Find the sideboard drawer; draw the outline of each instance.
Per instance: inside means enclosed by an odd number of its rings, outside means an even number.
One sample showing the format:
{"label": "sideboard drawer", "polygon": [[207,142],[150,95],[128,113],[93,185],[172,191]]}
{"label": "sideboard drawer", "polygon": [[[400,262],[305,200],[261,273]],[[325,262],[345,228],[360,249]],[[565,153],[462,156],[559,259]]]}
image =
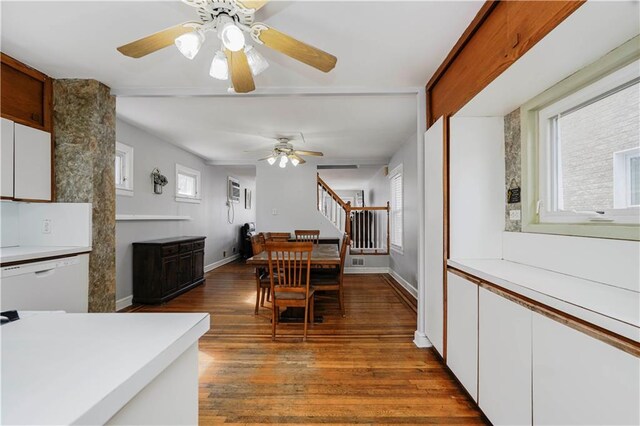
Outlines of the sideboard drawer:
{"label": "sideboard drawer", "polygon": [[193,242],[193,250],[196,250],[203,249],[205,245],[204,241]]}
{"label": "sideboard drawer", "polygon": [[180,244],[180,253],[188,252],[193,250],[193,243],[183,243],[185,244]]}
{"label": "sideboard drawer", "polygon": [[175,245],[166,246],[162,247],[162,256],[165,257],[173,255],[178,253],[179,249],[179,247],[177,244]]}

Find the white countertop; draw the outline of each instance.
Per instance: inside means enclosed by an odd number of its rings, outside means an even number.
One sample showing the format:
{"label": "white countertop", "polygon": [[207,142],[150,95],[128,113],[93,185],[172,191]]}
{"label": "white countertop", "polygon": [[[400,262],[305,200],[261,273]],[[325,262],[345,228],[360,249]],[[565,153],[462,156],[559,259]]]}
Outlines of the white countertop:
{"label": "white countertop", "polygon": [[640,341],[640,293],[594,281],[579,278],[531,266],[498,259],[452,259],[447,262],[453,267],[549,306],[636,341]]}
{"label": "white countertop", "polygon": [[92,247],[70,246],[14,246],[0,248],[0,263],[4,264],[5,263],[32,260],[56,256],[69,255],[90,251],[91,251]]}
{"label": "white countertop", "polygon": [[209,329],[209,315],[204,313],[176,314],[133,313],[129,314],[48,314],[36,315],[3,325],[1,329],[2,383],[1,424],[104,424],[130,400]]}

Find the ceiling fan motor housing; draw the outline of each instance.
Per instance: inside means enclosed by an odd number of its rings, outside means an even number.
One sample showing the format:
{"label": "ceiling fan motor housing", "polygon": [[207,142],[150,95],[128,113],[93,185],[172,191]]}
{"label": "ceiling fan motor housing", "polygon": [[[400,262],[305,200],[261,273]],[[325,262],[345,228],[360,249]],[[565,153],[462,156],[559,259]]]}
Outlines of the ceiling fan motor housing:
{"label": "ceiling fan motor housing", "polygon": [[246,28],[251,26],[254,22],[254,10],[244,8],[234,0],[183,0],[183,2],[197,9],[197,13],[204,24],[209,24],[211,29],[217,29],[221,21],[220,17],[225,16],[230,18],[241,28]]}

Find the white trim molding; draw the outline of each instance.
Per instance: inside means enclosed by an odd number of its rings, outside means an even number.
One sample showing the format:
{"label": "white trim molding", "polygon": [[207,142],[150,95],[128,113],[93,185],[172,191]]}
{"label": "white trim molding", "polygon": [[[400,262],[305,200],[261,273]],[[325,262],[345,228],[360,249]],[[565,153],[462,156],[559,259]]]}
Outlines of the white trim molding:
{"label": "white trim molding", "polygon": [[344,274],[385,274],[389,273],[389,267],[344,267]]}
{"label": "white trim molding", "polygon": [[117,312],[132,305],[132,295],[116,300],[115,311]]}
{"label": "white trim molding", "polygon": [[224,265],[232,262],[236,260],[240,257],[240,254],[236,254],[226,258],[225,258],[208,265],[205,265],[204,270],[205,273],[209,272]]}
{"label": "white trim molding", "polygon": [[407,291],[417,300],[418,296],[418,293],[417,288],[415,288],[407,281],[395,271],[389,267],[388,272],[391,277],[392,277]]}
{"label": "white trim molding", "polygon": [[414,334],[414,338],[413,343],[419,348],[428,348],[433,346],[433,345],[425,334],[416,330]]}

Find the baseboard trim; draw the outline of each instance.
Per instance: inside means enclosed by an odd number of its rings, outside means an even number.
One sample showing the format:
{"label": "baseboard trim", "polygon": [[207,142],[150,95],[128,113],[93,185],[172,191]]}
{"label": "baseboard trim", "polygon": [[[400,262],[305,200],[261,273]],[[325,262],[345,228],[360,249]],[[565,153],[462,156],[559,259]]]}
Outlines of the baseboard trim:
{"label": "baseboard trim", "polygon": [[432,344],[425,334],[420,332],[416,330],[414,334],[414,344],[419,348],[428,348],[433,346]]}
{"label": "baseboard trim", "polygon": [[389,273],[389,267],[344,267],[344,274],[384,274]]}
{"label": "baseboard trim", "polygon": [[415,288],[407,281],[397,273],[397,272],[390,268],[388,268],[388,272],[401,286],[417,300],[418,295],[417,293],[417,289]]}
{"label": "baseboard trim", "polygon": [[206,273],[224,265],[232,262],[236,260],[240,257],[240,254],[236,254],[205,266],[204,268],[204,272]]}
{"label": "baseboard trim", "polygon": [[120,299],[116,301],[116,306],[115,308],[116,312],[128,307],[132,305],[132,295],[128,296]]}

